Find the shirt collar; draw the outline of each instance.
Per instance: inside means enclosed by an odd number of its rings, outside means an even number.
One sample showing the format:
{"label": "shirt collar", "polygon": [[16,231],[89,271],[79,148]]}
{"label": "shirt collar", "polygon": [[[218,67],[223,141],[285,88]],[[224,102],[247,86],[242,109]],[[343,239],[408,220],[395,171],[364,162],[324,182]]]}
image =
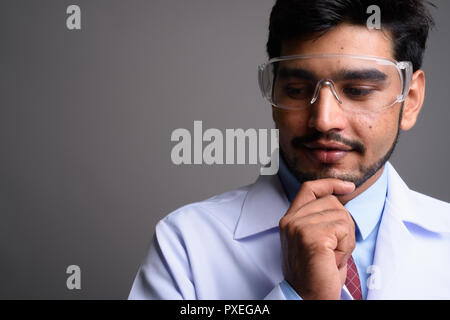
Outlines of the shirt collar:
{"label": "shirt collar", "polygon": [[[380,220],[383,210],[387,192],[387,188],[388,182],[386,168],[384,168],[382,174],[375,183],[362,193],[347,203],[345,207],[351,214],[355,222],[357,229],[363,240],[367,238],[374,229]],[[294,199],[300,188],[301,184],[288,169],[282,157],[280,157],[279,170],[278,174],[282,185],[287,197],[290,202]]]}
{"label": "shirt collar", "polygon": [[381,175],[369,188],[344,205],[348,212],[349,211],[353,218],[360,234],[363,240],[367,238],[376,227],[381,218],[386,198],[388,182],[387,170],[385,166]]}

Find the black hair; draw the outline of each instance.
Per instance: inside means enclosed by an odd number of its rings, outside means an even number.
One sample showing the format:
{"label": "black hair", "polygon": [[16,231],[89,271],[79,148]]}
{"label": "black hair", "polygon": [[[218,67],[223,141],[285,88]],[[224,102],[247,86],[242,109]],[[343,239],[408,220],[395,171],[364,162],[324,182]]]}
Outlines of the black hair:
{"label": "black hair", "polygon": [[429,31],[434,25],[434,21],[426,5],[436,6],[425,0],[277,0],[270,15],[269,36],[267,44],[267,52],[270,58],[280,56],[282,42],[300,36],[315,36],[319,37],[339,24],[344,22],[357,25],[366,25],[367,21],[371,14],[367,13],[367,8],[372,5],[376,5],[380,8],[381,16],[381,28],[390,32],[393,40],[395,59],[399,61],[412,61],[414,72],[421,67]]}

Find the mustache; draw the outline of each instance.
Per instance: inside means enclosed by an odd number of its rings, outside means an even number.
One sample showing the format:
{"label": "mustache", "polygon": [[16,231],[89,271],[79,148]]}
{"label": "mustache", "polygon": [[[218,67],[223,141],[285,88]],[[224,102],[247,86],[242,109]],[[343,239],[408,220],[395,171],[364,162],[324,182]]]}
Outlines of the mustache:
{"label": "mustache", "polygon": [[354,141],[344,138],[337,133],[332,131],[326,133],[322,133],[317,131],[312,134],[305,136],[297,136],[292,139],[291,144],[296,149],[303,147],[305,143],[310,143],[315,142],[320,139],[329,141],[338,142],[345,145],[350,147],[356,151],[362,154],[366,153],[366,147],[362,143],[358,141]]}

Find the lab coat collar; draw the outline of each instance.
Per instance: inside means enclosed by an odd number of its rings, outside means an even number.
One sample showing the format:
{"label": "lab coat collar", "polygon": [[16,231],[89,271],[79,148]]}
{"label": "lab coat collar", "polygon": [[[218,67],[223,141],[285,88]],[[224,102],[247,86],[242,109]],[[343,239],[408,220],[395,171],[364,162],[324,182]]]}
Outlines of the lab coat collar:
{"label": "lab coat collar", "polygon": [[[290,205],[284,190],[279,179],[278,175],[261,175],[253,185],[251,185],[242,206],[240,216],[234,232],[234,239],[240,239],[278,227],[279,221],[288,209]],[[388,195],[386,201],[391,209],[389,213],[395,215],[395,219],[403,222],[407,226],[414,224],[420,227],[433,232],[450,232],[450,222],[445,212],[436,205],[435,211],[431,208],[425,212],[422,208],[418,210],[420,203],[416,203],[417,199],[390,163],[388,161],[385,166],[388,171]]]}
{"label": "lab coat collar", "polygon": [[[397,172],[388,161],[386,167],[388,170],[388,191],[386,201],[390,208],[389,212],[397,218],[395,219],[402,221],[408,228],[413,224],[429,231],[439,233],[446,232],[450,232],[450,219],[448,219],[448,211],[443,209],[443,204],[448,205],[443,202],[415,192],[409,189],[405,182],[401,178]],[[435,201],[426,201],[431,199]]]}
{"label": "lab coat collar", "polygon": [[250,188],[247,194],[242,207],[240,216],[235,229],[234,235],[234,239],[240,239],[271,229],[278,226],[280,220],[288,209],[290,204],[279,179],[278,175],[261,175],[255,183]]}

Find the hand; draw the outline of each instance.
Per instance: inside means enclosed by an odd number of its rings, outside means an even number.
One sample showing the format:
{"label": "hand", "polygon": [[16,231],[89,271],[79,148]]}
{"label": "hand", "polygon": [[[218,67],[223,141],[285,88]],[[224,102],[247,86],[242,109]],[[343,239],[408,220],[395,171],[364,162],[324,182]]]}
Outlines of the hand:
{"label": "hand", "polygon": [[347,268],[347,261],[355,247],[355,225],[350,215],[335,195],[343,195],[353,192],[355,187],[353,183],[331,178],[304,182],[299,192],[279,224],[281,245],[283,258],[283,272],[286,280],[303,299],[340,299],[341,290],[346,280]]}

